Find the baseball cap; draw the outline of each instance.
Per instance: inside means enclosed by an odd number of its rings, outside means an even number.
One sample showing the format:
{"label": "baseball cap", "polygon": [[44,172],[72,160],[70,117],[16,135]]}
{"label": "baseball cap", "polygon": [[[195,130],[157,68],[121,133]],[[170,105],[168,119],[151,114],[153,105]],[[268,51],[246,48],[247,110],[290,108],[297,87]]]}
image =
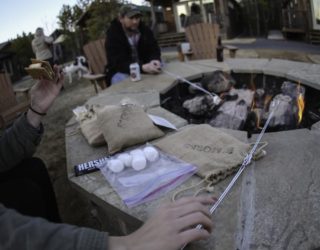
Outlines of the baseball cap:
{"label": "baseball cap", "polygon": [[140,15],[141,16],[142,14],[140,10],[139,10],[137,6],[133,5],[124,5],[119,9],[121,10],[119,12],[121,16],[126,16],[130,18],[134,16]]}

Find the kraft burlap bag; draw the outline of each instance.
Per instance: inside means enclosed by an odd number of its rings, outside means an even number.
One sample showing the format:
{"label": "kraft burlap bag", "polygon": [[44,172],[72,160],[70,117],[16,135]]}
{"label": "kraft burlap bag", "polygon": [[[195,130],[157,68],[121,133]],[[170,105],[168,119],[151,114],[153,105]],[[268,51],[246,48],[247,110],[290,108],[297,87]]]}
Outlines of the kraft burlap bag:
{"label": "kraft burlap bag", "polygon": [[102,132],[96,115],[93,116],[93,117],[86,119],[80,122],[80,128],[82,133],[86,139],[88,143],[92,146],[98,146],[105,145],[106,143]]}
{"label": "kraft burlap bag", "polygon": [[164,135],[164,132],[154,125],[152,121],[142,107],[130,104],[120,105],[116,106],[110,105],[106,106],[98,112],[98,119],[102,133],[107,144],[109,153],[113,154],[127,147],[146,142],[160,137]]}
{"label": "kraft burlap bag", "polygon": [[90,105],[92,106],[80,107],[75,109],[74,112],[76,115],[76,119],[79,123],[80,125],[80,129],[83,135],[91,146],[100,146],[106,144],[98,122],[97,115],[98,110],[100,109],[100,105]]}
{"label": "kraft burlap bag", "polygon": [[224,179],[238,169],[247,154],[251,150],[251,145],[240,141],[234,137],[208,125],[202,124],[203,125],[198,125],[187,127],[180,131],[157,141],[151,144],[153,144],[158,147],[166,153],[174,155],[182,160],[195,165],[198,166],[197,174],[204,179],[210,186]]}

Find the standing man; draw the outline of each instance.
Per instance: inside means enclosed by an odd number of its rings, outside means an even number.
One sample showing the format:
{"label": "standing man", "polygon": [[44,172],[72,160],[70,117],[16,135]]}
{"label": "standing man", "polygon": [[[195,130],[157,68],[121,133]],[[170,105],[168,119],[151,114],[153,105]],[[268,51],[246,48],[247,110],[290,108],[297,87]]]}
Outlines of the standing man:
{"label": "standing man", "polygon": [[161,72],[161,52],[152,32],[148,27],[141,22],[141,17],[142,15],[139,9],[133,5],[123,5],[120,9],[118,18],[113,20],[107,32],[106,44],[105,44],[107,56],[107,73],[106,80],[108,85],[117,83],[129,77],[129,68],[131,63],[137,62],[140,67],[140,71],[143,73],[156,74]]}
{"label": "standing man", "polygon": [[54,63],[53,60],[53,56],[51,51],[50,46],[53,42],[53,39],[54,38],[45,36],[43,29],[39,27],[39,28],[36,29],[35,33],[34,38],[32,41],[32,49],[36,57],[36,59],[49,62],[52,67]]}

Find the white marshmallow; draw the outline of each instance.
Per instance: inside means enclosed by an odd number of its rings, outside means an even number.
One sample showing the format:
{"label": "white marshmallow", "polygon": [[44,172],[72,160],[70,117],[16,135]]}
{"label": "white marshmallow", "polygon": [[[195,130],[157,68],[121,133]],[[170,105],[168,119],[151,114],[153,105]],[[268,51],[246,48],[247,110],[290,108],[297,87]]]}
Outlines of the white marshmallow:
{"label": "white marshmallow", "polygon": [[119,173],[119,172],[123,171],[124,167],[124,164],[122,163],[123,162],[117,159],[113,159],[108,161],[108,166],[109,170],[115,173]]}
{"label": "white marshmallow", "polygon": [[122,153],[118,155],[117,159],[121,161],[124,165],[126,167],[131,167],[132,159],[132,155],[131,155],[127,153]]}
{"label": "white marshmallow", "polygon": [[216,95],[213,97],[213,102],[215,105],[219,105],[221,102],[222,101],[220,97]]}
{"label": "white marshmallow", "polygon": [[147,164],[146,157],[145,159],[144,155],[137,155],[139,156],[134,156],[132,159],[132,168],[136,170],[137,171],[139,171],[145,168]]}
{"label": "white marshmallow", "polygon": [[151,146],[148,146],[143,149],[144,154],[148,161],[152,162],[156,161],[159,157],[159,153],[155,148]]}
{"label": "white marshmallow", "polygon": [[131,151],[130,150],[130,154],[132,157],[139,156],[143,156],[144,158],[144,154],[142,150],[140,149],[135,149]]}

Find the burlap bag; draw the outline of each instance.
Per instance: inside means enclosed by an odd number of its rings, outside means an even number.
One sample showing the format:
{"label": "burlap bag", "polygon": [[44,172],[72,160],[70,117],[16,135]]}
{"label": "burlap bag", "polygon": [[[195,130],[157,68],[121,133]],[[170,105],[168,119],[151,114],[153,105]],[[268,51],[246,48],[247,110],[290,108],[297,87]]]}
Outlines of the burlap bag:
{"label": "burlap bag", "polygon": [[183,130],[152,143],[168,154],[171,154],[189,163],[195,164],[198,168],[197,175],[205,179],[210,184],[214,184],[224,179],[238,169],[238,168],[242,163],[245,157],[250,150],[250,145],[242,142],[232,136],[225,133],[217,129],[205,124],[184,128]]}
{"label": "burlap bag", "polygon": [[88,142],[91,146],[100,146],[106,144],[105,140],[100,127],[96,114],[92,118],[86,119],[80,122],[80,128],[82,133]]}
{"label": "burlap bag", "polygon": [[106,106],[98,112],[98,119],[103,135],[108,146],[108,150],[111,155],[127,147],[146,142],[164,135],[164,132],[154,125],[152,121],[145,112],[143,108],[135,105],[127,104],[128,105],[110,106]]}

